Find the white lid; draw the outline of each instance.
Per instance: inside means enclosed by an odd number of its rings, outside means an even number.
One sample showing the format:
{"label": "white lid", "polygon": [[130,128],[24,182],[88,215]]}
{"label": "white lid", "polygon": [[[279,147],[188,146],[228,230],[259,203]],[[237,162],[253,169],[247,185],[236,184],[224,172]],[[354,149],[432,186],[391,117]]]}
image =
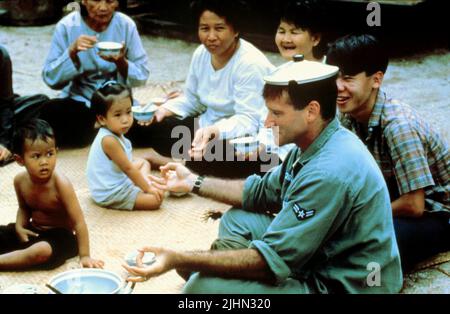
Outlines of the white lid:
{"label": "white lid", "polygon": [[287,86],[289,85],[289,81],[295,81],[299,84],[303,84],[321,80],[332,77],[339,71],[338,67],[325,64],[319,62],[303,60],[302,56],[297,55],[293,57],[298,61],[291,61],[284,64],[274,70],[271,74],[264,77],[265,82],[270,85]]}

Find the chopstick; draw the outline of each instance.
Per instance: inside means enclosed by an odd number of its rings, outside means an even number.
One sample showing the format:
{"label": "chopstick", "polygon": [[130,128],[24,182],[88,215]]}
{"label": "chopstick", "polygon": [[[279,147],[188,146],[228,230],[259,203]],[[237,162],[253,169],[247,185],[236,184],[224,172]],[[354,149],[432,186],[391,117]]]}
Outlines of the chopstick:
{"label": "chopstick", "polygon": [[45,286],[50,289],[50,290],[56,294],[63,294],[63,293],[51,285],[47,283],[46,282]]}

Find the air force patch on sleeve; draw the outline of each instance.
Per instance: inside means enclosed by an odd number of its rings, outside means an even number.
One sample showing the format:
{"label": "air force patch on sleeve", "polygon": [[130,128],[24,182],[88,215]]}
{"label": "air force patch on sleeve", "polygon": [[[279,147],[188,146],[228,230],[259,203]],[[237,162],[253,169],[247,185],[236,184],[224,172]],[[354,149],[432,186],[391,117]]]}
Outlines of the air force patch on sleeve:
{"label": "air force patch on sleeve", "polygon": [[297,219],[301,221],[309,218],[315,215],[315,210],[314,209],[310,210],[305,209],[296,204],[294,204],[293,207],[293,211],[297,218]]}

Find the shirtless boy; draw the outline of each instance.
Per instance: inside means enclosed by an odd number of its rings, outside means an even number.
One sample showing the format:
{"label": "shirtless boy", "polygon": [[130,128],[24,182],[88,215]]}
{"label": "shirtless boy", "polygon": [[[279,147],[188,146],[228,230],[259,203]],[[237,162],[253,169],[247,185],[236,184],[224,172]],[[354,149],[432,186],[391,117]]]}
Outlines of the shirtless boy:
{"label": "shirtless boy", "polygon": [[47,269],[55,268],[61,265],[69,258],[79,255],[80,263],[83,267],[103,268],[104,262],[90,257],[88,230],[74,189],[68,178],[55,170],[57,150],[53,131],[47,122],[36,119],[19,128],[13,138],[13,144],[14,158],[19,165],[23,166],[27,170],[15,176],[14,183],[18,201],[18,210],[16,224],[12,223],[6,226],[0,226],[0,270],[20,270],[35,267]]}

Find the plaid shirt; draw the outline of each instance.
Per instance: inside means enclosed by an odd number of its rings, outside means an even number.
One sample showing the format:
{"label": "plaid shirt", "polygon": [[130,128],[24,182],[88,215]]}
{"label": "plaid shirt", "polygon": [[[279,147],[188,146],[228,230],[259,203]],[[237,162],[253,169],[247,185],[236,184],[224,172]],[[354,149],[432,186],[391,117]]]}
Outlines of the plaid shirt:
{"label": "plaid shirt", "polygon": [[366,129],[348,115],[341,115],[342,124],[357,134],[363,141],[371,152],[382,171],[389,189],[392,200],[396,200],[399,196],[418,189],[425,189],[425,209],[431,212],[445,211],[450,213],[450,161],[448,145],[440,135],[409,106],[388,98],[384,92],[380,90]]}

